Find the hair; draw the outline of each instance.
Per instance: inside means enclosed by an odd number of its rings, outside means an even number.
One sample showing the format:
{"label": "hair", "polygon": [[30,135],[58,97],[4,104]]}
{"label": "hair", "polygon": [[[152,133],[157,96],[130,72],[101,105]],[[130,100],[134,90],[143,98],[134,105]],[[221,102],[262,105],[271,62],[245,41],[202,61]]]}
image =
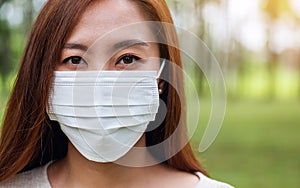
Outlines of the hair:
{"label": "hair", "polygon": [[[10,178],[20,172],[26,171],[45,164],[52,160],[58,160],[66,156],[68,139],[61,130],[58,123],[50,120],[46,112],[52,81],[54,71],[66,41],[87,7],[96,0],[79,0],[75,1],[71,0],[48,0],[40,12],[30,34],[21,63],[14,87],[7,105],[1,132],[0,143],[0,182]],[[167,105],[167,114],[163,123],[156,129],[146,133],[146,145],[151,146],[162,142],[171,136],[178,127],[181,135],[178,135],[164,146],[164,153],[166,154],[171,152],[174,145],[180,144],[187,140],[186,127],[185,117],[181,113],[185,111],[182,105],[183,101],[179,101],[179,96],[183,95],[183,77],[181,74],[175,75],[175,71],[170,67],[168,73],[169,79],[176,85],[177,91],[172,87],[166,83],[165,91],[161,97]],[[207,175],[206,171],[202,167],[196,158],[188,142],[182,150],[163,163],[179,170],[193,173],[199,171]],[[130,0],[135,2],[149,21],[159,21],[173,24],[170,12],[165,1],[161,0]],[[160,44],[160,56],[174,62],[180,67],[182,67],[180,51],[174,47]],[[177,34],[174,28],[164,28],[161,33],[167,42],[172,40],[172,43],[178,44]]]}

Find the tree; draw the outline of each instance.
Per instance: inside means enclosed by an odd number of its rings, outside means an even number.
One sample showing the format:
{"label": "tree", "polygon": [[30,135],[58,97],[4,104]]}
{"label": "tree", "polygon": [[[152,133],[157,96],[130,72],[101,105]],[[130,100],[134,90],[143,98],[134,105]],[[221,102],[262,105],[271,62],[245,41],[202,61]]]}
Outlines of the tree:
{"label": "tree", "polygon": [[7,77],[11,72],[15,66],[17,62],[13,60],[17,60],[19,61],[21,55],[19,51],[16,55],[15,50],[16,48],[20,48],[20,44],[16,44],[16,42],[12,43],[13,39],[19,35],[23,36],[27,34],[31,27],[34,15],[34,13],[33,0],[28,0],[24,3],[25,2],[18,2],[11,0],[1,0],[0,3],[0,9],[5,3],[9,3],[13,6],[22,8],[24,17],[23,23],[18,26],[11,27],[9,23],[9,20],[6,19],[0,20],[0,39],[1,43],[0,48],[0,60],[1,58],[0,67],[0,75],[2,82],[6,82]]}
{"label": "tree", "polygon": [[[1,58],[0,67],[0,77],[1,77],[4,84],[5,80],[5,79],[8,74],[9,73],[12,66],[11,62],[10,53],[11,46],[10,41],[10,30],[8,22],[5,20],[0,20],[0,39],[1,43],[0,48],[0,60]],[[8,0],[1,0],[0,4],[0,8],[6,2],[8,2]]]}
{"label": "tree", "polygon": [[[272,32],[276,32],[277,31],[273,31],[272,26],[274,22],[278,19],[285,13],[290,13],[292,12],[289,6],[289,2],[288,1],[278,0],[267,0],[265,7],[262,7],[265,12],[269,17],[268,27],[269,45],[271,39],[270,37]],[[274,98],[276,87],[276,83],[275,72],[278,66],[279,60],[279,54],[271,50],[270,46],[267,50],[267,51],[269,58],[268,66],[269,80],[269,95],[270,99]]]}

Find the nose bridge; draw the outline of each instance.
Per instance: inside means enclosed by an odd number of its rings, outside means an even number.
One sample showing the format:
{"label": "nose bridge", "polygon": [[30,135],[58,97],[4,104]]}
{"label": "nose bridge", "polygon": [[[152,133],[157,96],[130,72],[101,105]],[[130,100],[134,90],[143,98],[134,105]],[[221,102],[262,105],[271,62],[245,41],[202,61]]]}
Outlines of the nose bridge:
{"label": "nose bridge", "polygon": [[91,71],[104,71],[115,70],[115,66],[114,66],[107,61],[106,62],[98,60],[96,61],[93,63],[92,63],[88,66],[88,70]]}
{"label": "nose bridge", "polygon": [[84,57],[88,62],[88,66],[87,70],[90,71],[96,71],[113,70],[114,68],[114,67],[110,65],[110,59],[112,58],[112,54],[109,54],[105,52],[107,51],[106,49],[108,45],[107,43],[101,42],[102,43],[97,42],[89,48],[85,54],[83,55]]}

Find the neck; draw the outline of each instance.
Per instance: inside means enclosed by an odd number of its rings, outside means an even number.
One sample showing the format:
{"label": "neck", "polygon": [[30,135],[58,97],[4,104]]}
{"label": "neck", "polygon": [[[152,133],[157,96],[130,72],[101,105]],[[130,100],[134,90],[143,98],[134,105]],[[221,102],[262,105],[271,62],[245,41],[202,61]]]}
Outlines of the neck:
{"label": "neck", "polygon": [[[141,167],[142,165],[134,165],[139,167],[134,167],[125,164],[131,164],[132,160],[129,161],[128,159],[134,159],[134,161],[138,161],[139,164],[145,164],[150,161],[155,162],[151,154],[147,152],[139,153],[138,158],[131,151],[119,160],[113,163],[101,163],[90,161],[88,160],[77,151],[71,143],[69,143],[67,156],[62,160],[57,163],[57,173],[51,173],[56,175],[61,178],[59,182],[64,181],[64,185],[68,184],[69,186],[76,185],[80,185],[83,187],[92,187],[96,185],[100,185],[104,187],[115,187],[119,185],[123,185],[126,181],[126,185],[135,184],[144,177],[148,176],[156,169],[164,168],[163,165],[157,165]],[[146,147],[144,135],[140,140],[135,146],[138,147]],[[53,171],[55,171],[55,167],[53,167]],[[49,175],[50,181],[52,177]],[[148,175],[144,174],[148,172]],[[131,156],[135,156],[134,158]]]}

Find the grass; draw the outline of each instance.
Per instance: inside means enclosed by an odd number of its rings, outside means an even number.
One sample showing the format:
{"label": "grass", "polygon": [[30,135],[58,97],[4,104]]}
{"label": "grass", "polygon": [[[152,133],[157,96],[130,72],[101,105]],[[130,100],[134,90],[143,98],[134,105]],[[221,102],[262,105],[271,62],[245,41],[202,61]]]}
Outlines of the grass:
{"label": "grass", "polygon": [[[234,102],[228,102],[226,115],[222,129],[213,145],[208,150],[203,153],[196,153],[213,178],[229,182],[237,187],[250,188],[254,187],[275,188],[284,187],[295,188],[300,186],[300,113],[300,102],[294,101],[289,102],[277,101],[270,102],[246,101]],[[208,111],[204,109],[204,114],[200,124],[202,127],[196,133],[193,138],[192,143],[197,146],[200,142],[203,131],[203,127],[207,121]],[[203,108],[209,108],[209,102],[204,102]]]}
{"label": "grass", "polygon": [[0,129],[2,124],[3,119],[3,115],[5,110],[5,108],[7,101],[7,96],[1,92],[1,89],[0,92]]}
{"label": "grass", "polygon": [[5,110],[6,104],[10,93],[14,84],[14,82],[16,78],[16,74],[13,70],[13,72],[9,74],[5,80],[0,76],[0,128],[2,123],[3,118],[3,114]]}
{"label": "grass", "polygon": [[[270,188],[283,187],[295,188],[300,186],[300,101],[274,101],[270,102],[260,101],[229,101],[227,105],[227,111],[223,126],[217,138],[211,147],[203,153],[196,152],[212,178],[227,182],[237,187],[249,188],[258,187]],[[201,100],[201,113],[199,127],[191,140],[196,149],[199,144],[206,124],[209,116],[210,104],[208,100]],[[7,97],[0,92],[0,121],[1,123],[5,104]]]}

